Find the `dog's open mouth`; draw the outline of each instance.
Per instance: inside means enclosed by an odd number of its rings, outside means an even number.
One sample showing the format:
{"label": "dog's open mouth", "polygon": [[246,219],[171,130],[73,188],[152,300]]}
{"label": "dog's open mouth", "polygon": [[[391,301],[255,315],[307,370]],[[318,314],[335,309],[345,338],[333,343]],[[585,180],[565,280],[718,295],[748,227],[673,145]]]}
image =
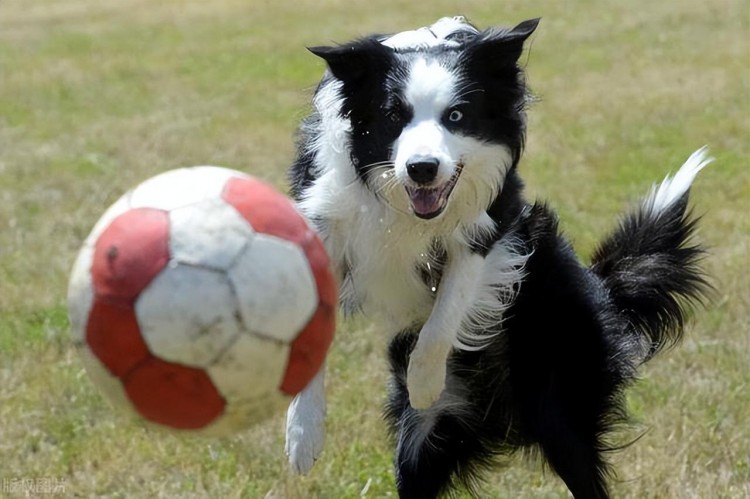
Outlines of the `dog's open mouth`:
{"label": "dog's open mouth", "polygon": [[459,163],[450,179],[439,187],[422,187],[406,186],[406,191],[409,197],[412,209],[415,215],[423,219],[431,219],[436,217],[442,213],[463,169],[463,164]]}

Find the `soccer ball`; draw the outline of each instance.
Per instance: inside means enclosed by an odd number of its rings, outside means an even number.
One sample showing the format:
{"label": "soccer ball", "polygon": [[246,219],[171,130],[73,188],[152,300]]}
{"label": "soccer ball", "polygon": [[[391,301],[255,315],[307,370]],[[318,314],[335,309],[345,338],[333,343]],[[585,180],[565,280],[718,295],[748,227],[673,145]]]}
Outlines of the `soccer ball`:
{"label": "soccer ball", "polygon": [[284,195],[257,179],[226,168],[203,166],[173,170],[153,177],[127,193],[106,211],[86,240],[73,267],[68,290],[68,305],[73,339],[94,382],[117,405],[158,426],[225,436],[243,429],[271,415],[292,396],[302,390],[321,367],[333,336],[337,291],[322,242]]}

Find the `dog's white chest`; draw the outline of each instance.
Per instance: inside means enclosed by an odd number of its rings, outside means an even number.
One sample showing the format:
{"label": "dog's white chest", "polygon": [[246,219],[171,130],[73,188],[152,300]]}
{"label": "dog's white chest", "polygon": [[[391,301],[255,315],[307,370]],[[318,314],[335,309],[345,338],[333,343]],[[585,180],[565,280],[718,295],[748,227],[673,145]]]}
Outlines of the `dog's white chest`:
{"label": "dog's white chest", "polygon": [[343,255],[345,271],[341,292],[344,305],[362,310],[366,314],[386,321],[387,325],[395,331],[425,321],[431,311],[434,300],[434,290],[421,278],[419,268],[426,266],[431,239],[419,233],[414,226],[403,227],[386,220],[376,214],[363,214],[353,223],[341,224],[339,234],[330,234],[335,239],[345,239],[346,251]]}
{"label": "dog's white chest", "polygon": [[391,333],[426,320],[430,313],[434,302],[434,290],[421,278],[420,267],[426,266],[430,248],[435,237],[432,231],[420,226],[413,217],[403,215],[386,206],[355,178],[350,178],[351,170],[337,169],[317,179],[300,205],[301,210],[312,220],[323,220],[319,227],[333,266],[341,279],[340,288],[341,301],[345,311],[359,311],[385,322]]}

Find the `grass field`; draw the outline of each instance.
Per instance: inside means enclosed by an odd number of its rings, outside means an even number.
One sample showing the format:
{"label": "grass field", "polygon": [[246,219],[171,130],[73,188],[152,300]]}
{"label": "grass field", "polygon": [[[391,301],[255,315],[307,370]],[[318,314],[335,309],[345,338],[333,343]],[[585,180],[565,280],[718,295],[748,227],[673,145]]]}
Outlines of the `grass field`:
{"label": "grass field", "polygon": [[[698,238],[712,248],[705,265],[719,291],[708,309],[697,314],[682,345],[650,363],[628,400],[638,425],[621,436],[624,441],[643,435],[637,443],[611,456],[619,472],[613,491],[619,498],[750,497],[750,215],[750,5],[745,0],[619,1],[572,0],[568,2],[463,0],[426,2],[343,0],[94,1],[0,1],[0,496],[14,496],[19,485],[51,479],[66,496],[342,498],[394,496],[390,446],[379,414],[385,386],[384,340],[365,319],[341,326],[330,360],[328,443],[312,474],[301,479],[288,474],[283,453],[283,414],[232,439],[212,440],[172,436],[136,425],[111,410],[91,384],[69,342],[65,298],[68,273],[80,243],[105,208],[132,185],[164,169],[197,164],[218,164],[245,170],[284,187],[285,170],[293,155],[293,134],[323,67],[304,47],[348,39],[372,32],[396,31],[423,25],[443,15],[465,14],[481,26],[515,23],[530,17],[544,17],[525,62],[531,86],[540,99],[530,112],[529,142],[522,169],[532,195],[546,197],[560,213],[563,225],[584,259],[626,206],[705,143],[718,160],[697,179],[692,197],[695,211],[704,215]],[[565,497],[565,487],[536,461],[516,456],[490,477],[481,497]]]}

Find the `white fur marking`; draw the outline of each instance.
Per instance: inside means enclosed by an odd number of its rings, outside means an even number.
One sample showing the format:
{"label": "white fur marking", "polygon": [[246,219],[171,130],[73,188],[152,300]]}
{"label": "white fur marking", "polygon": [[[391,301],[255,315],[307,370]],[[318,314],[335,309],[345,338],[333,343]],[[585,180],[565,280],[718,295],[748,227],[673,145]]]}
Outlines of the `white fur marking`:
{"label": "white fur marking", "polygon": [[439,160],[439,165],[435,185],[441,185],[450,180],[454,173],[460,157],[457,150],[460,145],[460,139],[446,130],[441,123],[441,117],[454,100],[458,82],[457,76],[436,62],[420,58],[413,63],[405,86],[404,97],[411,106],[414,113],[413,119],[403,130],[395,145],[394,167],[396,176],[403,185],[412,183],[408,175],[406,166],[409,160],[416,156],[428,156]]}
{"label": "white fur marking", "polygon": [[484,267],[469,307],[465,313],[465,319],[457,335],[455,347],[464,350],[479,350],[485,348],[494,335],[486,331],[499,331],[503,313],[513,302],[525,275],[524,267],[530,255],[516,252],[512,240],[503,244],[496,244],[490,251],[486,257]]}
{"label": "white fur marking", "polygon": [[439,119],[443,112],[453,101],[459,77],[435,61],[429,61],[424,58],[420,58],[415,61],[410,69],[404,95],[408,102],[414,107],[415,121],[432,118]]}
{"label": "white fur marking", "polygon": [[692,154],[673,177],[667,176],[657,188],[656,184],[644,201],[644,208],[649,212],[653,214],[657,214],[667,209],[675,202],[681,198],[690,187],[696,176],[703,168],[715,159],[707,156],[708,150],[707,146],[703,146]]}
{"label": "white fur marking", "polygon": [[454,17],[445,17],[440,19],[428,27],[423,27],[416,30],[411,30],[398,33],[381,42],[385,45],[395,49],[416,49],[433,47],[438,45],[453,46],[458,46],[460,42],[446,39],[450,35],[460,31],[479,33],[476,29],[467,23],[466,19],[461,16]]}

